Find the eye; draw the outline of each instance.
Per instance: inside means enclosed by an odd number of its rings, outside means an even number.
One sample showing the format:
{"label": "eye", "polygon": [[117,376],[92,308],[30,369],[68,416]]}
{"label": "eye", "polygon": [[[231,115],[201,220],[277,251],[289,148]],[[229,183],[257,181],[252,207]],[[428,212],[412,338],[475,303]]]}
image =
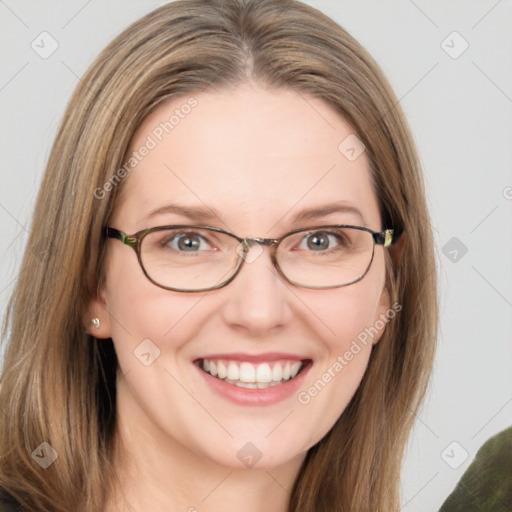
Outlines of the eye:
{"label": "eye", "polygon": [[[299,250],[310,250],[316,252],[325,251],[345,247],[350,243],[347,237],[339,230],[335,232],[331,231],[318,231],[307,234],[303,239],[299,247]],[[306,246],[302,245],[305,241]]]}
{"label": "eye", "polygon": [[207,238],[195,232],[184,232],[179,233],[174,233],[171,235],[164,238],[161,242],[162,247],[167,247],[182,252],[199,252],[211,249],[211,245],[209,245]]}

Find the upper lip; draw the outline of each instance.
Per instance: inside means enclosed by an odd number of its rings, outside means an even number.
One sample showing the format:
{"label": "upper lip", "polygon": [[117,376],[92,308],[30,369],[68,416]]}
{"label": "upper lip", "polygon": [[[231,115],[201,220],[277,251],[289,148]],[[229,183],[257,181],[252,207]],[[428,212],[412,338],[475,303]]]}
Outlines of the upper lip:
{"label": "upper lip", "polygon": [[221,359],[257,363],[281,360],[295,360],[299,361],[308,360],[309,358],[304,356],[278,352],[269,352],[255,355],[243,353],[219,353],[207,355],[194,359],[197,361],[204,359]]}

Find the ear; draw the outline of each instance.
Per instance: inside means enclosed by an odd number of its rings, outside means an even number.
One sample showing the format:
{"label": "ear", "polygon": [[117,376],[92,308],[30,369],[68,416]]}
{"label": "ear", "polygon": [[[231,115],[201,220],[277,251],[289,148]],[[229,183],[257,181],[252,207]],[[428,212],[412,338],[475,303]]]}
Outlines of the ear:
{"label": "ear", "polygon": [[[396,313],[395,308],[395,303],[391,308],[391,297],[388,289],[384,286],[382,290],[377,309],[377,314],[375,320],[375,326],[378,330],[378,333],[373,337],[372,344],[375,345],[380,339],[390,318],[394,317]],[[394,244],[388,247],[392,265],[396,268],[400,266],[406,239],[404,231]]]}
{"label": "ear", "polygon": [[400,266],[402,257],[403,250],[406,242],[406,237],[405,232],[402,232],[396,242],[392,245],[388,247],[389,252],[395,268],[397,268]]}
{"label": "ear", "polygon": [[[110,315],[107,308],[107,304],[104,289],[98,288],[97,292],[95,297],[90,298],[82,319],[86,332],[91,335],[97,338],[111,338],[111,324]],[[92,322],[93,319],[99,319],[99,325],[95,326]]]}
{"label": "ear", "polygon": [[376,345],[380,339],[384,331],[387,324],[386,318],[387,320],[391,306],[390,295],[388,289],[384,286],[381,293],[378,304],[376,313],[376,317],[374,321],[374,328],[378,331],[372,338],[372,345]]}

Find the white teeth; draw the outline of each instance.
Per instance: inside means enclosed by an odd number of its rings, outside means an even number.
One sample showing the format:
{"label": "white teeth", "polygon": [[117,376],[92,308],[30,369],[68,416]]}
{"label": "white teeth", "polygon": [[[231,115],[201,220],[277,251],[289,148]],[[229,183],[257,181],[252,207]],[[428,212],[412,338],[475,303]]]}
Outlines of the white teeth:
{"label": "white teeth", "polygon": [[239,371],[239,375],[232,380],[239,380],[245,383],[252,383],[256,382],[256,373],[253,365],[249,363],[245,362],[240,365]]}
{"label": "white teeth", "polygon": [[290,377],[290,364],[291,363],[287,362],[285,367],[283,369],[283,378],[284,380],[288,380]]}
{"label": "white teeth", "polygon": [[247,383],[237,380],[230,381],[226,380],[227,381],[224,381],[237,386],[252,389],[257,389],[257,384],[253,383]]}
{"label": "white teeth", "polygon": [[217,375],[219,379],[223,379],[226,378],[227,374],[227,370],[225,365],[224,365],[222,361],[218,361],[217,366]]}
{"label": "white teeth", "polygon": [[233,384],[239,387],[241,387],[253,389],[263,389],[268,387],[272,387],[277,385],[281,383],[273,381],[269,383],[247,383],[237,380],[233,380],[225,379],[224,382],[226,382],[230,384]]}
{"label": "white teeth", "polygon": [[258,364],[256,379],[258,383],[267,383],[272,381],[272,371],[268,363],[264,363],[259,365]]}
{"label": "white teeth", "polygon": [[262,389],[285,382],[295,377],[303,366],[303,362],[299,361],[282,360],[269,363],[265,362],[257,365],[247,362],[240,363],[236,361],[218,360],[213,360],[203,359],[202,364],[202,369],[213,376],[230,383],[244,387],[254,389]]}
{"label": "white teeth", "polygon": [[238,380],[239,378],[239,372],[238,367],[235,362],[231,362],[228,364],[227,373],[227,378],[233,380]]}
{"label": "white teeth", "polygon": [[301,362],[297,362],[292,364],[290,370],[290,374],[291,378],[294,378],[296,376],[302,365],[302,363]]}
{"label": "white teeth", "polygon": [[273,369],[272,376],[272,380],[277,382],[281,381],[283,377],[283,373],[281,365],[277,364],[275,364]]}

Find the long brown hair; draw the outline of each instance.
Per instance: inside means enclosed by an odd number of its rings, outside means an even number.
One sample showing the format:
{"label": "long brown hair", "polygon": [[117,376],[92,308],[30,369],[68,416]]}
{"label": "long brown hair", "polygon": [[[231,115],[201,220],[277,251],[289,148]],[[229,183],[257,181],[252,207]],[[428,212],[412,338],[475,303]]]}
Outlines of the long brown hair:
{"label": "long brown hair", "polygon": [[[247,80],[278,88],[286,87],[324,100],[350,123],[365,146],[383,223],[406,236],[399,266],[387,259],[387,284],[394,301],[403,306],[373,350],[367,370],[354,398],[328,434],[309,451],[291,493],[289,512],[358,511],[386,512],[399,511],[399,477],[405,444],[428,383],[434,354],[437,324],[436,280],[433,243],[420,166],[409,128],[395,96],[378,66],[360,44],[335,22],[317,10],[294,0],[178,0],[156,9],[126,29],[99,56],[80,81],[68,105],[51,152],[37,200],[28,243],[4,324],[3,337],[7,342],[0,393],[0,485],[28,511],[103,511],[116,480],[111,462],[116,418],[116,357],[111,340],[97,340],[84,332],[83,314],[100,281],[104,249],[101,227],[106,226],[122,181],[102,198],[96,194],[124,163],[131,138],[143,119],[166,99],[235,86]],[[58,459],[45,470],[35,463],[32,453],[44,441],[58,453]]]}

